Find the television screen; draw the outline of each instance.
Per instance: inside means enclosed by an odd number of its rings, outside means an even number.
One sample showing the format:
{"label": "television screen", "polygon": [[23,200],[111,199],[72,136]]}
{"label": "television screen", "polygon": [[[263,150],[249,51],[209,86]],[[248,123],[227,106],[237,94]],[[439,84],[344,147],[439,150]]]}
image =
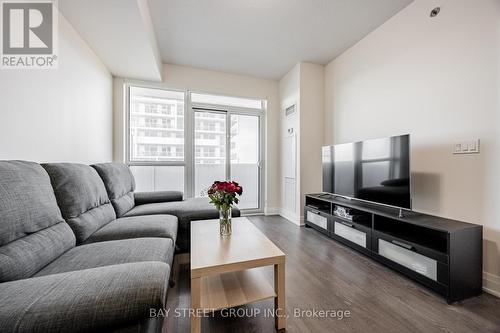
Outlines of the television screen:
{"label": "television screen", "polygon": [[322,157],[323,161],[323,192],[393,206],[411,209],[410,176],[410,156],[409,135],[391,137],[323,147]]}

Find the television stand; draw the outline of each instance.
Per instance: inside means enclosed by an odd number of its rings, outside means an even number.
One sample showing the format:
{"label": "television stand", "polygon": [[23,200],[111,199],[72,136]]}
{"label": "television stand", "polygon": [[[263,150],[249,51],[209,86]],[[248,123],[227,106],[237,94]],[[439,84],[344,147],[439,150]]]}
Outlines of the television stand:
{"label": "television stand", "polygon": [[[318,194],[310,194],[305,196],[304,218],[306,227],[310,227],[349,247],[358,251],[418,282],[441,295],[450,303],[478,295],[482,292],[482,226],[420,213],[403,214],[403,210],[354,200],[341,199],[332,195]],[[354,221],[334,215],[335,205],[354,209],[356,213]]]}
{"label": "television stand", "polygon": [[352,199],[352,198],[345,196],[338,195],[334,194],[324,193],[318,194],[318,197],[321,198],[337,199],[351,201]]}

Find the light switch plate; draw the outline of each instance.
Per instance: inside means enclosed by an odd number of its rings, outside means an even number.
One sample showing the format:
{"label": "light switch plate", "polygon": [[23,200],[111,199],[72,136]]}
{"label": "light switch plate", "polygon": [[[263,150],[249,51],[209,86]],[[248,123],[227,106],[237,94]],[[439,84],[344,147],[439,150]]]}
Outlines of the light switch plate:
{"label": "light switch plate", "polygon": [[453,153],[456,154],[479,154],[480,152],[480,139],[474,139],[474,140],[459,142],[460,143],[455,143],[453,147]]}
{"label": "light switch plate", "polygon": [[480,151],[480,141],[481,140],[477,139],[472,141],[469,143],[469,153],[479,153]]}

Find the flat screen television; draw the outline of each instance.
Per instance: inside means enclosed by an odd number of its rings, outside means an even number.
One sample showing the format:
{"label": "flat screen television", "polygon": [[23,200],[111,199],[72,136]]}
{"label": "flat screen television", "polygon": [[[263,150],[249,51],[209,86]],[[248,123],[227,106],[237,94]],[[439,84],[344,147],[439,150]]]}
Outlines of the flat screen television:
{"label": "flat screen television", "polygon": [[323,147],[322,155],[323,165],[323,192],[350,198],[372,202],[400,208],[411,209],[410,152],[410,135],[405,135],[397,136],[336,145]]}

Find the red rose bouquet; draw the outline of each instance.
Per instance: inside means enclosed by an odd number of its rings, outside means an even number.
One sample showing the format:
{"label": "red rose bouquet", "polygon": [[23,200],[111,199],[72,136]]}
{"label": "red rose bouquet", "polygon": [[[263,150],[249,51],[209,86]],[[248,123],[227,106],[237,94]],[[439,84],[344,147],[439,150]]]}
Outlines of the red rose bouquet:
{"label": "red rose bouquet", "polygon": [[242,196],[243,189],[237,182],[231,181],[219,182],[221,181],[215,181],[212,186],[208,190],[208,195],[210,199],[210,203],[214,204],[218,210],[227,210],[234,204],[238,204],[240,199],[236,196]]}
{"label": "red rose bouquet", "polygon": [[220,234],[225,237],[231,235],[231,208],[233,204],[239,204],[239,196],[241,196],[243,192],[243,188],[237,182],[231,181],[219,182],[221,181],[215,181],[212,186],[208,189],[207,193],[211,203],[219,210],[220,219]]}

